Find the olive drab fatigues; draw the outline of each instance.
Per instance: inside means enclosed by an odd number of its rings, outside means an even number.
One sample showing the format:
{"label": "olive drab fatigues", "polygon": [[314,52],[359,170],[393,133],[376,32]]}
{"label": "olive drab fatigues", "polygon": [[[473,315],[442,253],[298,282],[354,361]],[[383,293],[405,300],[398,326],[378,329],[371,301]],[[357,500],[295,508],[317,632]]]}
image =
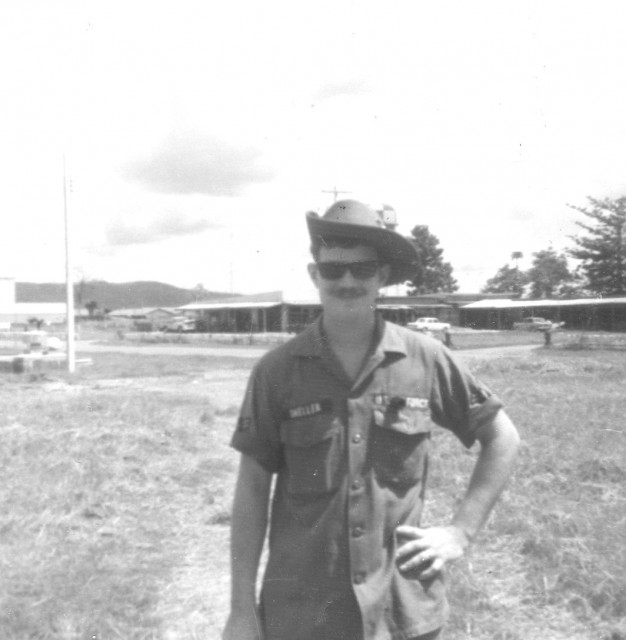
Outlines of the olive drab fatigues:
{"label": "olive drab fatigues", "polygon": [[361,617],[364,640],[404,640],[441,628],[448,614],[442,577],[427,582],[405,579],[395,567],[395,529],[400,523],[419,526],[427,474],[429,439],[433,421],[454,432],[467,448],[472,445],[476,429],[494,417],[502,403],[452,358],[450,353],[438,342],[382,320],[377,324],[377,345],[356,382],[349,381],[326,344],[319,321],[295,338],[264,356],[251,375],[232,445],[277,475],[271,515],[269,540],[270,552],[263,583],[262,603],[266,640],[306,640],[319,637],[318,630],[326,624],[329,602],[358,602],[351,615]]}

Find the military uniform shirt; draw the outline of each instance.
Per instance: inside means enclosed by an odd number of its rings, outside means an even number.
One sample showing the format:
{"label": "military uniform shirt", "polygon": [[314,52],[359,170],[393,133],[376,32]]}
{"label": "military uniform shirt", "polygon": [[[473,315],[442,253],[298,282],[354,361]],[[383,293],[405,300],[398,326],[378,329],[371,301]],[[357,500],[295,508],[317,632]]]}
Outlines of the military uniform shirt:
{"label": "military uniform shirt", "polygon": [[437,629],[444,624],[448,610],[441,576],[426,582],[406,578],[398,571],[394,559],[396,549],[395,528],[402,523],[419,527],[427,473],[427,457],[432,421],[452,431],[467,448],[473,444],[477,428],[493,419],[502,403],[455,360],[440,342],[382,320],[377,321],[376,344],[357,379],[350,382],[324,338],[320,319],[298,336],[265,355],[253,369],[231,446],[251,457],[276,476],[271,511],[268,560],[261,595],[266,640],[306,640],[316,637],[316,629],[323,627],[328,604],[353,592],[361,614],[364,640],[405,640]]}

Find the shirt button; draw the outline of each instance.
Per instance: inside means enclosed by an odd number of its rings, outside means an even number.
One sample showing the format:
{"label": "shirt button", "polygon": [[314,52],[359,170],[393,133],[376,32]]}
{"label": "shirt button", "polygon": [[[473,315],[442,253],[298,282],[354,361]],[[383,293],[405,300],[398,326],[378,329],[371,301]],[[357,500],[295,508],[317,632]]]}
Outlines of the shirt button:
{"label": "shirt button", "polygon": [[356,433],[358,434],[353,435],[352,440],[353,443],[357,444],[361,442],[362,440],[362,436],[360,433]]}
{"label": "shirt button", "polygon": [[355,491],[360,489],[362,485],[362,484],[361,480],[357,479],[356,479],[352,482],[351,486],[352,490],[354,490]]}
{"label": "shirt button", "polygon": [[353,576],[353,582],[356,584],[362,584],[365,580],[365,574],[361,572],[357,573]]}
{"label": "shirt button", "polygon": [[362,536],[364,532],[364,528],[358,526],[353,528],[352,533],[352,537],[357,538]]}

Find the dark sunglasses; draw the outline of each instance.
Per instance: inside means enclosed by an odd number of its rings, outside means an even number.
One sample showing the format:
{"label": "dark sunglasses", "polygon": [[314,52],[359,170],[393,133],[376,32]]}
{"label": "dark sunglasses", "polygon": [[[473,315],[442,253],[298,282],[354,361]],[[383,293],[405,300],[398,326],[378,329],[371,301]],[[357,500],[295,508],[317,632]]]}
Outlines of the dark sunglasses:
{"label": "dark sunglasses", "polygon": [[361,261],[357,262],[320,262],[316,263],[318,271],[322,278],[329,280],[336,280],[341,279],[348,270],[354,278],[360,280],[365,280],[374,277],[378,271],[380,264],[378,261]]}

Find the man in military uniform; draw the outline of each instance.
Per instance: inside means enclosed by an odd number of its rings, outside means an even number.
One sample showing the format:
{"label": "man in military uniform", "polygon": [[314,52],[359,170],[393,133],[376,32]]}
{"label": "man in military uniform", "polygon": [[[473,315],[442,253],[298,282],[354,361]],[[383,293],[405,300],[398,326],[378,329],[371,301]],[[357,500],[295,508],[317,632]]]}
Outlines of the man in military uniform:
{"label": "man in military uniform", "polygon": [[[425,640],[437,637],[446,621],[447,607],[442,577],[445,564],[461,557],[487,517],[510,474],[520,438],[497,397],[460,365],[440,342],[379,319],[374,309],[380,287],[409,280],[414,273],[415,249],[407,239],[385,227],[377,211],[355,200],[338,201],[322,216],[306,214],[314,261],[308,271],[318,290],[323,310],[321,318],[292,340],[263,356],[251,375],[232,444],[242,454],[233,508],[231,540],[232,576],[231,612],[223,636],[224,640]],[[478,440],[481,448],[466,492],[448,523],[425,528],[421,526],[432,422],[452,431],[467,448]],[[269,530],[269,554],[259,603],[255,588],[262,546]]]}

